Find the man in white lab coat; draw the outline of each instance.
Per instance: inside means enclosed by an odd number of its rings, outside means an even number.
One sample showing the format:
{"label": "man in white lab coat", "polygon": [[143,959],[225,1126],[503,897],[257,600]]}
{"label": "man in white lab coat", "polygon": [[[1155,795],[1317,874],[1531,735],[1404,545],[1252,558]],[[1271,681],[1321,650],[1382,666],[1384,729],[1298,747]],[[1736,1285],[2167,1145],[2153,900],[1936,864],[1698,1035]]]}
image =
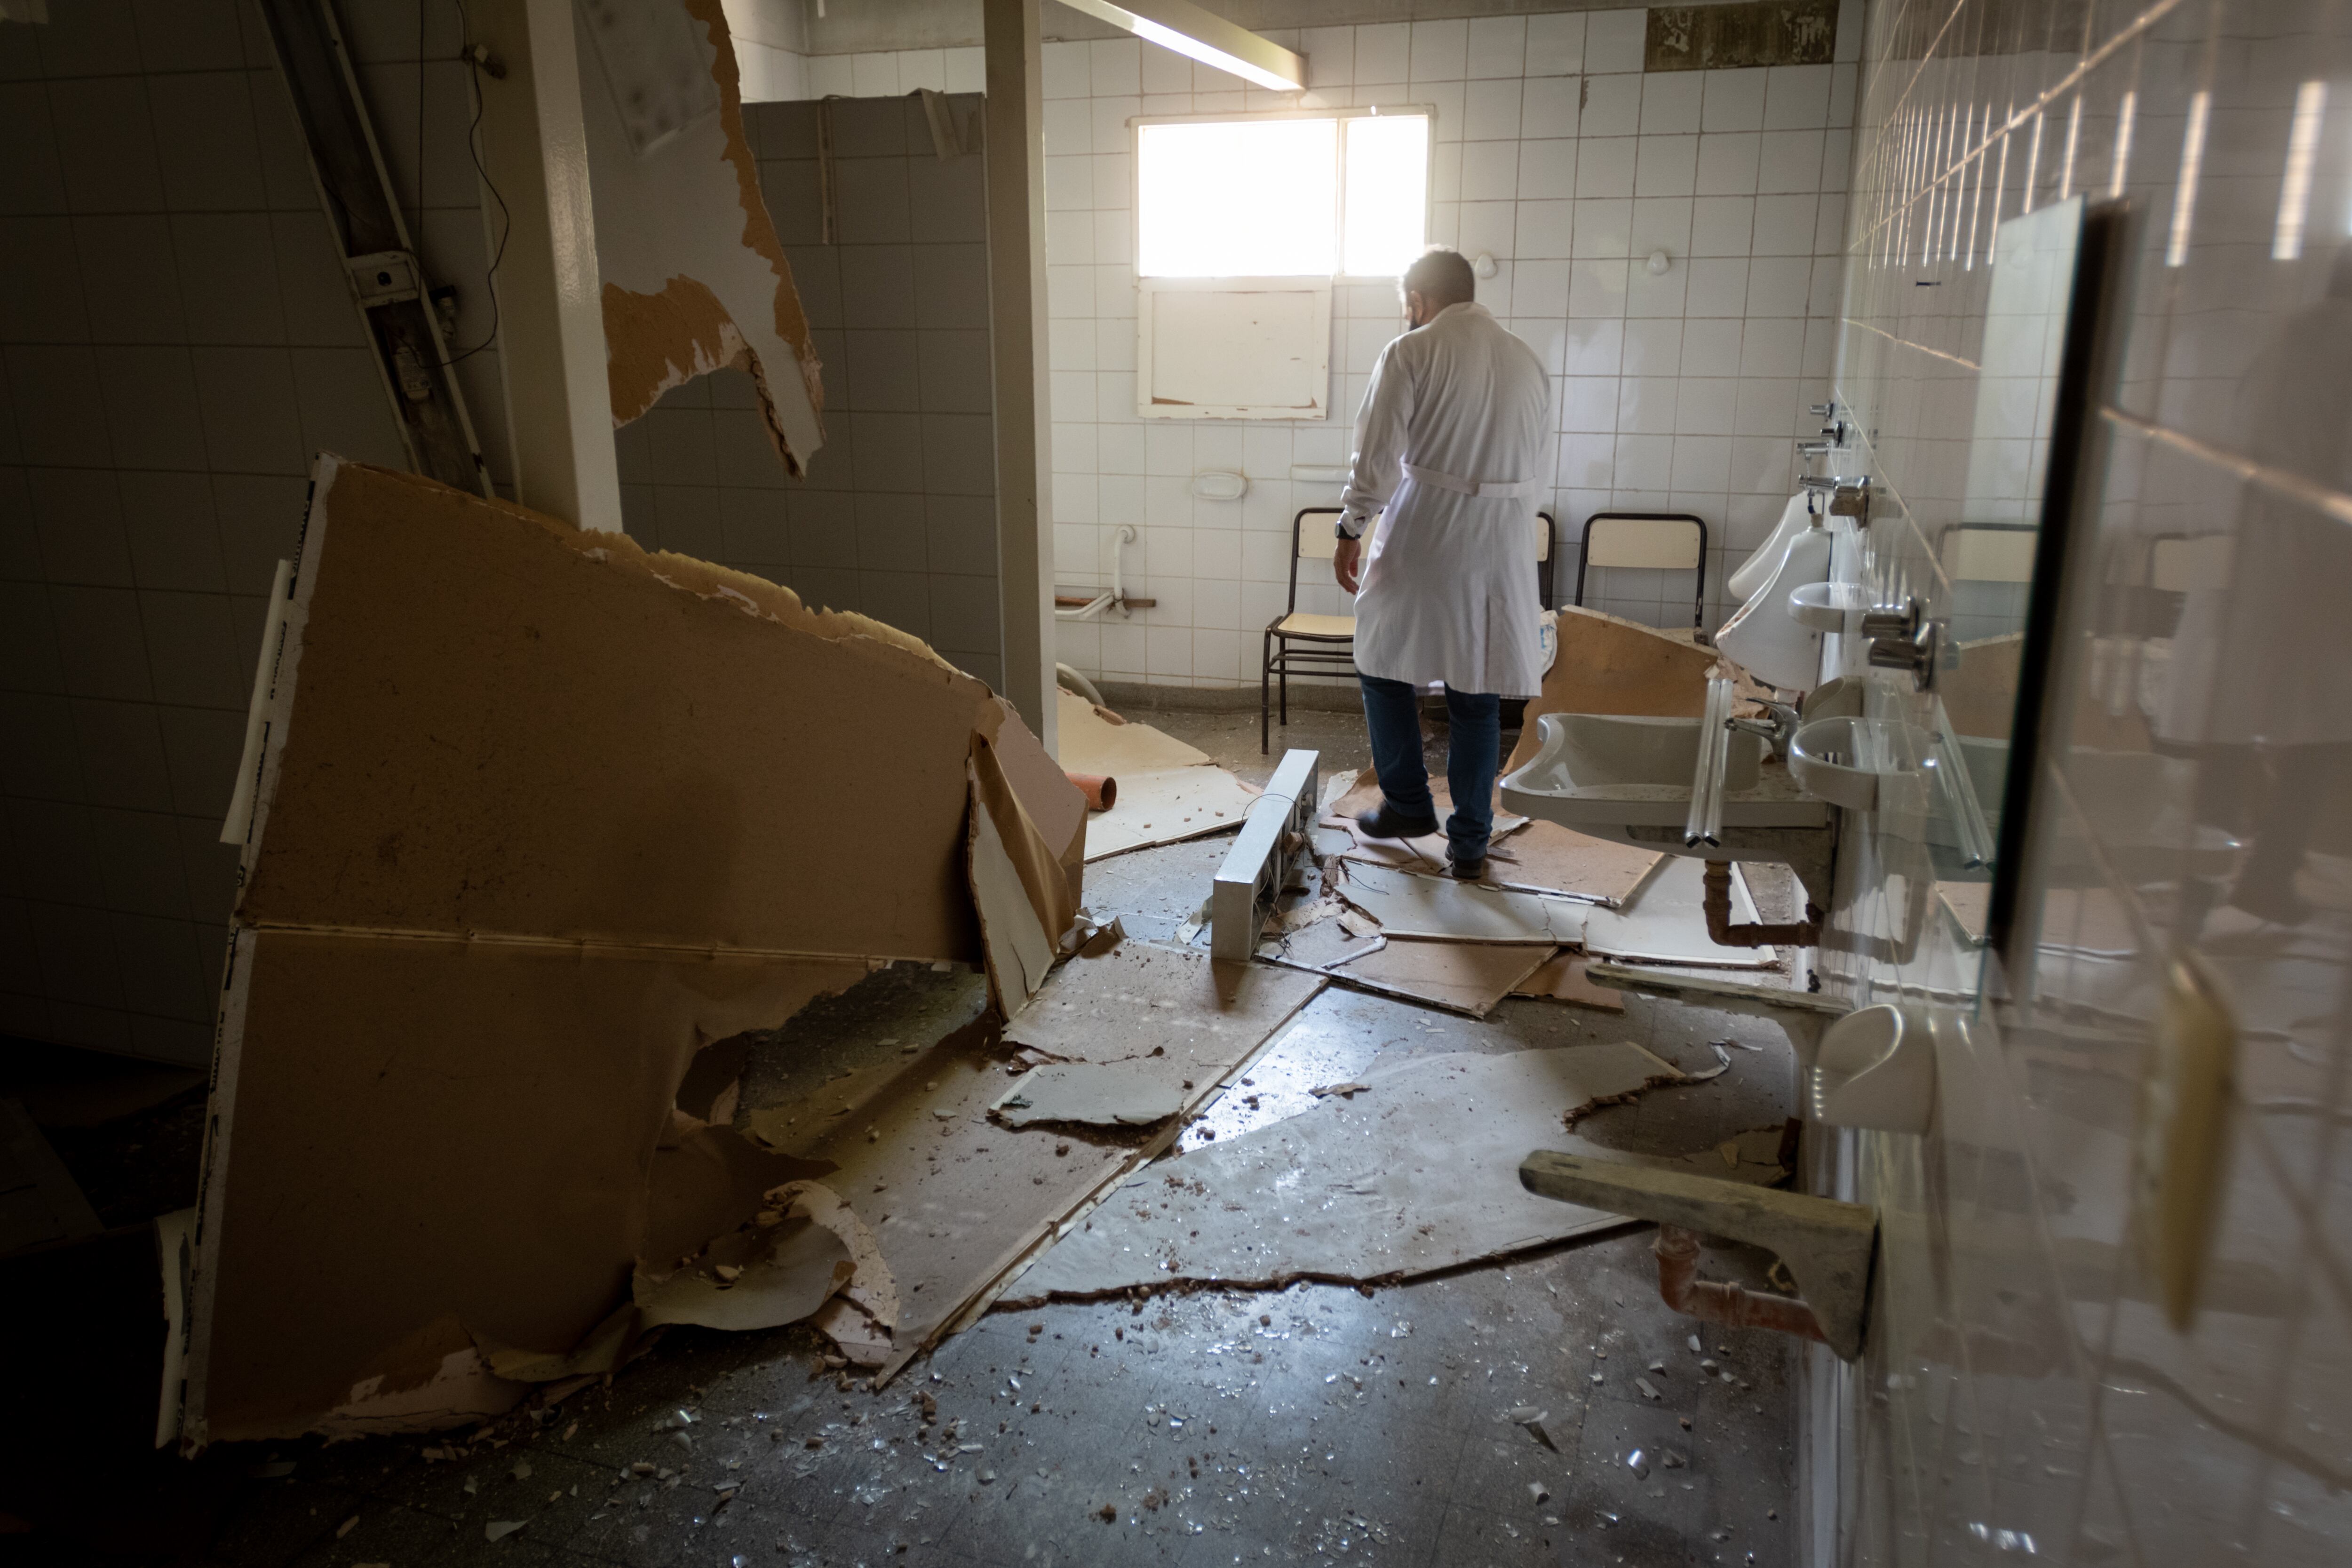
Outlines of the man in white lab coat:
{"label": "man in white lab coat", "polygon": [[1411,265],[1400,282],[1409,330],[1381,353],[1359,418],[1334,565],[1340,586],[1357,595],[1355,656],[1383,804],[1359,821],[1375,837],[1417,837],[1438,830],[1421,747],[1417,689],[1444,681],[1450,717],[1448,861],[1457,878],[1483,876],[1492,823],[1501,699],[1537,696],[1542,674],[1532,511],[1542,489],[1549,384],[1538,354],[1475,301],[1475,272],[1459,251],[1434,247]]}

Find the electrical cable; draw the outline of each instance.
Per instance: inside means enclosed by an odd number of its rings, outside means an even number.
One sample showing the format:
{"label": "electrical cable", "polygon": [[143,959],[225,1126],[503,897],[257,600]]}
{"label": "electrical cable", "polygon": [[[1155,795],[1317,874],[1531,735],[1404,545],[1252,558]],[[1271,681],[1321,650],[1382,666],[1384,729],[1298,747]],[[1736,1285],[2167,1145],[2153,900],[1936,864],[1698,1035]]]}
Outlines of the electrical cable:
{"label": "electrical cable", "polygon": [[[483,184],[497,203],[502,219],[499,243],[485,276],[485,287],[491,299],[492,319],[488,333],[479,343],[444,361],[450,367],[496,343],[500,325],[500,305],[494,281],[511,232],[511,211],[484,165],[479,153],[478,130],[484,112],[484,99],[480,82],[481,64],[470,38],[470,26],[463,0],[452,0],[460,20],[461,58],[467,64],[474,101],[474,115],[468,128],[467,150]],[[420,147],[422,135],[420,112]],[[420,4],[420,37],[422,11]]]}

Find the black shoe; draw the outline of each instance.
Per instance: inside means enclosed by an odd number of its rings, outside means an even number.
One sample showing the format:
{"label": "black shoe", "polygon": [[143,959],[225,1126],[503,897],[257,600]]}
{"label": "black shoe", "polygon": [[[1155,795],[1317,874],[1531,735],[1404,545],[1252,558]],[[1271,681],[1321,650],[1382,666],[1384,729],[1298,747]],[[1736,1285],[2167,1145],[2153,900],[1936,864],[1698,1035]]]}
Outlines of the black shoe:
{"label": "black shoe", "polygon": [[1379,806],[1356,817],[1357,825],[1368,837],[1378,839],[1400,839],[1423,837],[1438,832],[1439,825],[1433,816],[1408,817],[1398,812],[1384,798]]}
{"label": "black shoe", "polygon": [[1451,876],[1458,879],[1468,881],[1479,881],[1484,879],[1487,864],[1486,857],[1482,856],[1473,859],[1455,858],[1449,855],[1448,871]]}

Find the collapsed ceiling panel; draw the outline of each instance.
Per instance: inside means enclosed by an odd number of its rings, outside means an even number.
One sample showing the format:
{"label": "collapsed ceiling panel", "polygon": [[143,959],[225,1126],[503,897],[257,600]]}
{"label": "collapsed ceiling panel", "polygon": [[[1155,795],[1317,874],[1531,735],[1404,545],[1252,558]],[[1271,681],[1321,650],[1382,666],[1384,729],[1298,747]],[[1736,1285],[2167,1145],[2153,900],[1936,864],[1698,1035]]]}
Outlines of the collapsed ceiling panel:
{"label": "collapsed ceiling panel", "polygon": [[[824,1298],[873,1247],[848,1221],[837,1248],[776,1210],[778,1188],[835,1169],[710,1124],[740,1065],[693,1063],[709,1042],[782,1022],[890,959],[978,962],[982,954],[965,847],[973,815],[986,816],[1019,874],[1006,915],[1055,933],[1077,898],[1085,806],[1005,704],[913,639],[856,616],[813,614],[775,585],[407,476],[322,458],[298,562],[271,626],[246,818],[229,826],[245,848],[200,1204],[184,1437],[190,1442],[440,1425],[513,1405],[530,1378],[608,1371],[650,1321],[771,1319]],[[801,1188],[819,1226],[838,1199]],[[973,760],[984,759],[992,802],[974,795]]]}
{"label": "collapsed ceiling panel", "polygon": [[758,387],[766,428],[786,468],[798,476],[823,442],[821,375],[808,322],[761,192],[743,120],[738,63],[719,0],[645,0],[634,5],[593,0],[580,7],[583,105],[614,424],[622,426],[646,413],[667,390],[725,365],[745,370]]}

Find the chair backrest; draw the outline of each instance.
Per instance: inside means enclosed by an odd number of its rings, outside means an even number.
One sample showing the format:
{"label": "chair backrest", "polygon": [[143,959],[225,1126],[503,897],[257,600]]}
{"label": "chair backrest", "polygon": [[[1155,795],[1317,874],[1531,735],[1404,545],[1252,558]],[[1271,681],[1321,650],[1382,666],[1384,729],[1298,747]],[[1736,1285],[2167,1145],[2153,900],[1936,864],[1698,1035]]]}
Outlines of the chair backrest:
{"label": "chair backrest", "polygon": [[1688,513],[1597,512],[1588,517],[1579,551],[1574,604],[1584,604],[1587,568],[1591,566],[1693,571],[1694,574],[1694,628],[1703,633],[1707,534],[1704,520]]}
{"label": "chair backrest", "polygon": [[2225,586],[2230,579],[2232,536],[2225,533],[2195,535],[2169,534],[2154,536],[2149,550],[2149,585],[2160,590],[2179,593]]}
{"label": "chair backrest", "polygon": [[[1340,508],[1309,508],[1301,510],[1294,518],[1294,540],[1291,556],[1288,608],[1295,611],[1298,562],[1302,559],[1331,560],[1336,556],[1337,527],[1318,522],[1309,527],[1308,518],[1337,520],[1343,513]],[[1547,611],[1553,607],[1552,544],[1557,524],[1551,513],[1538,510],[1535,515],[1533,525],[1539,604]]]}

